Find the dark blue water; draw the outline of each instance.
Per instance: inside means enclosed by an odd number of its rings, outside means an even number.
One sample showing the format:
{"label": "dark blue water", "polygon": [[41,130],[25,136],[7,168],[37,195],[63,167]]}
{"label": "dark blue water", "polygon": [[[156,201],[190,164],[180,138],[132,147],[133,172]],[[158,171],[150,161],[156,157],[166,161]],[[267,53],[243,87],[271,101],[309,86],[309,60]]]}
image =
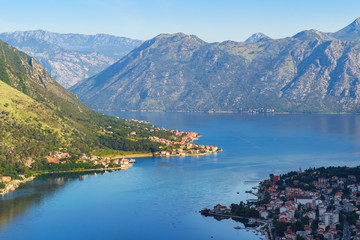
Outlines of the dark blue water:
{"label": "dark blue water", "polygon": [[243,192],[256,185],[256,181],[266,178],[270,173],[282,173],[300,168],[335,165],[359,165],[360,149],[360,115],[257,115],[185,113],[111,113],[119,117],[147,120],[162,127],[175,129],[196,131],[203,135],[197,142],[215,145],[225,149],[222,153],[202,157],[164,158],[140,158],[134,167],[125,171],[118,171],[105,174],[46,176],[25,185],[20,189],[5,196],[0,202],[0,239],[193,239],[260,239],[255,233],[242,230],[236,230],[232,227],[242,225],[229,220],[218,221],[212,218],[204,218],[197,212],[205,207],[210,207],[218,203],[227,204],[251,198]]}

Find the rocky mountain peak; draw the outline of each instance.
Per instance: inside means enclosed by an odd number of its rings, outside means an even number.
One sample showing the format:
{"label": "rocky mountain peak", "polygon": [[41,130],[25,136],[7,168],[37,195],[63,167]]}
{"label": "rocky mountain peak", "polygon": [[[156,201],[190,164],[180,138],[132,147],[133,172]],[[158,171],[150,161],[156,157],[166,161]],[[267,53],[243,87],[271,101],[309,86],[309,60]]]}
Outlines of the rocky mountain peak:
{"label": "rocky mountain peak", "polygon": [[359,17],[350,24],[342,29],[332,34],[332,36],[340,40],[356,40],[360,39],[360,17]]}
{"label": "rocky mountain peak", "polygon": [[[259,44],[238,43],[229,41],[221,43],[207,43],[193,36],[182,33],[162,34],[144,43],[112,66],[92,77],[82,81],[71,88],[83,101],[94,109],[115,111],[120,110],[175,111],[246,111],[250,109],[302,112],[359,112],[360,94],[359,71],[360,41],[345,42],[336,40],[329,34],[313,29],[301,32],[292,38],[288,38],[263,41]],[[255,39],[262,38],[262,33],[253,35]]]}
{"label": "rocky mountain peak", "polygon": [[57,33],[39,29],[40,30],[21,31],[0,33],[0,39],[34,57],[62,86],[69,87],[81,80],[96,74],[120,59],[142,43],[142,41],[128,38],[115,36],[107,34],[101,34],[91,35],[68,33]]}
{"label": "rocky mountain peak", "polygon": [[319,31],[315,29],[312,29],[308,30],[302,31],[293,36],[293,38],[294,38],[304,41],[324,40],[332,40],[332,37],[325,33]]}
{"label": "rocky mountain peak", "polygon": [[172,41],[181,40],[189,40],[202,41],[198,36],[194,35],[190,35],[180,32],[171,34],[164,33],[166,34],[160,34],[155,37],[154,40],[168,40]]}
{"label": "rocky mountain peak", "polygon": [[350,24],[350,25],[358,27],[360,26],[360,17],[359,17],[355,20],[353,20],[355,21]]}
{"label": "rocky mountain peak", "polygon": [[158,35],[152,39],[146,41],[141,45],[140,49],[142,50],[147,48],[168,49],[172,49],[176,51],[190,50],[195,49],[204,44],[205,44],[205,42],[195,35],[189,35],[179,32],[180,33],[168,34],[162,34]]}
{"label": "rocky mountain peak", "polygon": [[271,39],[271,38],[264,34],[260,32],[259,32],[257,33],[256,33],[252,35],[244,41],[246,42],[244,43],[252,44],[263,40],[270,39]]}

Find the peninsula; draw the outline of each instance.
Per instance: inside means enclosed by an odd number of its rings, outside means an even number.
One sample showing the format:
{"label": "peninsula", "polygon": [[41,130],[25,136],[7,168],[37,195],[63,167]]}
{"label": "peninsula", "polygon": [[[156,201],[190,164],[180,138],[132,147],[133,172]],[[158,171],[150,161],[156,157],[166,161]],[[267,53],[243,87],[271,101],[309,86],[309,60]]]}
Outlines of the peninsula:
{"label": "peninsula", "polygon": [[212,209],[205,209],[201,211],[202,214],[208,216],[231,218],[240,218],[247,222],[263,224],[263,226],[257,229],[264,232],[268,239],[349,239],[353,237],[352,239],[360,239],[360,210],[360,166],[356,167],[345,167],[311,168],[304,171],[293,171],[283,175],[278,175],[270,174],[270,178],[262,181],[257,188],[257,192],[247,191],[258,198],[235,204],[231,204],[230,208],[218,204]]}
{"label": "peninsula", "polygon": [[62,172],[92,170],[125,169],[131,166],[124,158],[139,156],[165,156],[169,155],[174,156],[188,154],[205,154],[220,151],[217,147],[198,145],[192,145],[192,141],[198,137],[198,133],[190,133],[165,129],[154,126],[145,121],[123,119],[96,112],[85,105],[74,95],[57,83],[35,59],[5,43],[0,40],[0,179],[2,179],[0,188],[2,193],[15,189],[22,182],[31,180],[33,175],[52,172]]}
{"label": "peninsula", "polygon": [[[26,175],[13,173],[9,175],[3,174],[0,180],[0,194],[5,194],[16,189],[21,184],[32,180],[40,174],[70,172],[93,171],[118,170],[125,170],[132,167],[132,163],[136,162],[135,159],[128,159],[126,158],[153,157],[184,156],[191,155],[189,156],[204,155],[219,152],[223,150],[215,146],[207,145],[194,144],[193,141],[198,139],[199,134],[195,132],[187,132],[176,130],[171,130],[150,125],[148,122],[131,119],[124,121],[130,126],[127,131],[127,138],[135,142],[148,141],[153,142],[159,151],[140,152],[142,151],[122,151],[111,149],[102,148],[93,150],[88,157],[86,153],[78,154],[66,148],[60,148],[55,151],[51,151],[45,156],[41,162],[38,162],[27,171]],[[98,133],[110,137],[119,134],[120,130],[114,126],[100,126]]]}

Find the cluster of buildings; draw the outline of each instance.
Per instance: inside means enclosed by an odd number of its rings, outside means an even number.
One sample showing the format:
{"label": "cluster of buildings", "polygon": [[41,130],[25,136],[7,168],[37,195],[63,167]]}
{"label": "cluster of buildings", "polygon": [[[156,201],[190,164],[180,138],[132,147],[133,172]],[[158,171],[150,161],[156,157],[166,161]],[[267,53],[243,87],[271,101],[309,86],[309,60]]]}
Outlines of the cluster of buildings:
{"label": "cluster of buildings", "polygon": [[149,138],[148,139],[153,142],[156,142],[161,143],[167,146],[172,146],[176,144],[182,145],[184,148],[186,143],[189,143],[197,139],[198,138],[198,134],[194,132],[187,132],[189,133],[178,131],[170,130],[171,133],[175,135],[170,139],[167,139],[154,136],[149,136]]}
{"label": "cluster of buildings", "polygon": [[206,154],[215,153],[221,151],[218,147],[209,145],[192,144],[194,143],[191,143],[199,137],[198,133],[194,132],[184,132],[171,130],[170,132],[175,135],[171,140],[154,136],[149,136],[149,140],[153,142],[163,143],[167,147],[160,146],[161,151],[153,153],[156,155],[165,156],[184,156],[188,154]]}
{"label": "cluster of buildings", "polygon": [[[144,123],[148,124],[148,122],[141,121],[130,119],[132,120],[125,120],[130,122],[135,123],[135,127],[142,131],[146,131],[154,134],[148,137],[149,141],[160,143],[164,145],[159,147],[159,151],[154,153],[155,156],[175,156],[198,155],[203,155],[218,152],[222,150],[215,146],[207,145],[193,144],[192,142],[198,139],[199,134],[195,132],[186,132],[175,130],[170,130],[149,125],[148,127],[141,126],[140,123],[144,124]],[[109,134],[113,134],[111,125],[106,127],[100,127],[100,131]],[[129,137],[134,137],[141,134],[135,130],[129,132]],[[165,137],[164,133],[168,134]]]}
{"label": "cluster of buildings", "polygon": [[90,162],[95,165],[99,165],[105,167],[109,167],[110,165],[119,167],[122,169],[126,169],[130,168],[135,161],[134,159],[117,158],[103,157],[98,156],[94,155],[87,157],[84,153],[80,158],[79,162]]}
{"label": "cluster of buildings", "polygon": [[[125,121],[137,123],[144,124],[150,124],[150,122],[148,121],[134,119],[130,119],[128,120],[129,119],[125,119]],[[117,117],[118,119],[120,118],[118,117]]]}
{"label": "cluster of buildings", "polygon": [[[196,144],[191,143],[199,138],[199,134],[195,132],[186,132],[174,130],[161,129],[150,125],[149,127],[143,127],[144,130],[154,134],[154,135],[148,137],[149,141],[160,143],[163,145],[159,147],[159,151],[154,153],[154,156],[175,156],[198,155],[203,155],[223,151],[216,146]],[[118,165],[125,169],[131,166],[131,161],[122,159],[116,159],[108,157],[93,156],[87,157],[84,153],[77,162],[90,162],[96,165],[100,165],[107,167],[110,165]],[[61,148],[57,151],[50,152],[46,157],[49,163],[67,163],[67,159],[71,157],[68,153],[64,152],[65,148]],[[112,134],[112,126],[105,127],[100,127],[100,131],[105,133]],[[149,123],[144,121],[132,120],[126,120],[130,122],[135,122],[136,126],[140,128],[140,123]],[[155,133],[163,130],[168,134],[164,137],[158,137],[160,136],[164,136],[164,133],[159,134]],[[138,132],[134,131],[129,132],[129,136],[136,136]]]}
{"label": "cluster of buildings", "polygon": [[[2,183],[4,187],[5,188],[0,188],[0,194],[4,194],[10,191],[12,191],[16,189],[23,181],[24,180],[14,179],[13,179],[9,176],[2,176],[0,179],[0,183]],[[25,176],[23,175],[19,175],[20,178],[25,179]]]}
{"label": "cluster of buildings", "polygon": [[[261,217],[269,220],[269,223],[274,221],[278,222],[277,226],[287,226],[286,230],[281,234],[283,240],[298,239],[343,239],[343,236],[352,236],[352,239],[360,239],[360,212],[357,207],[360,207],[360,179],[354,175],[347,175],[346,177],[332,176],[325,177],[323,173],[324,169],[320,170],[308,170],[304,172],[300,169],[299,171],[281,176],[273,176],[261,183],[257,194],[259,204],[255,204],[256,208],[259,212]],[[344,172],[352,169],[343,167]],[[339,175],[343,176],[346,175],[339,170]]]}
{"label": "cluster of buildings", "polygon": [[213,209],[210,209],[206,208],[200,211],[201,214],[207,216],[214,214],[229,214],[231,213],[231,209],[224,205],[218,204],[214,206]]}
{"label": "cluster of buildings", "polygon": [[63,159],[69,158],[71,157],[69,153],[65,152],[62,151],[67,149],[65,148],[59,148],[59,151],[57,151],[49,152],[47,156],[45,157],[48,161],[50,163],[66,163],[67,161]]}
{"label": "cluster of buildings", "polygon": [[210,210],[210,212],[218,214],[227,214],[231,212],[231,209],[230,209],[226,206],[219,204],[218,204],[214,206],[212,210]]}
{"label": "cluster of buildings", "polygon": [[[113,166],[118,167],[122,169],[126,169],[130,168],[135,161],[134,159],[127,159],[104,157],[93,155],[89,157],[85,154],[81,154],[83,155],[76,161],[79,163],[84,163],[89,162],[95,165],[99,165],[105,167]],[[72,157],[67,153],[62,152],[62,150],[67,150],[60,147],[59,151],[50,152],[46,157],[49,163],[67,163],[66,159]]]}
{"label": "cluster of buildings", "polygon": [[275,109],[262,108],[261,106],[261,108],[251,109],[243,110],[242,112],[248,113],[250,114],[265,113],[274,113],[275,111]]}

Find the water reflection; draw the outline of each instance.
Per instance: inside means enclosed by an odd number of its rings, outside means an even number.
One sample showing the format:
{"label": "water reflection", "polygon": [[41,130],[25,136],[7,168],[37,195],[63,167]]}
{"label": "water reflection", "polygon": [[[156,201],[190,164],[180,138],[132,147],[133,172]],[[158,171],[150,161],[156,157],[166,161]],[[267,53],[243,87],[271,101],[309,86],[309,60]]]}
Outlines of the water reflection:
{"label": "water reflection", "polygon": [[[266,178],[271,173],[279,174],[289,171],[311,167],[335,165],[359,165],[360,123],[360,115],[289,115],[204,114],[200,113],[118,113],[119,117],[147,120],[166,128],[196,131],[203,135],[197,142],[201,144],[212,144],[225,149],[219,154],[200,157],[168,158],[152,158],[140,159],[130,171],[118,172],[97,178],[88,175],[86,181],[80,182],[87,174],[78,174],[69,181],[69,175],[46,176],[28,184],[28,192],[24,189],[14,192],[15,196],[5,196],[14,203],[2,204],[0,212],[7,209],[2,220],[11,219],[12,223],[0,229],[0,238],[11,239],[27,239],[30,231],[34,239],[50,239],[55,235],[60,239],[65,239],[70,235],[75,238],[96,239],[116,239],[121,225],[121,239],[148,239],[150,235],[160,239],[208,239],[212,236],[217,239],[260,239],[253,233],[234,229],[238,224],[229,219],[218,222],[214,219],[204,218],[197,212],[205,207],[209,208],[217,203],[228,205],[251,197],[244,192],[257,185],[257,181]],[[50,183],[49,189],[41,190],[42,185]],[[97,229],[106,229],[103,233]],[[16,201],[23,202],[16,206]],[[24,199],[16,200],[17,196]]]}
{"label": "water reflection", "polygon": [[21,185],[16,191],[9,192],[8,194],[1,196],[0,207],[0,228],[6,227],[9,224],[16,218],[26,213],[27,210],[32,208],[40,204],[47,199],[53,197],[58,191],[62,189],[73,180],[78,180],[82,181],[89,175],[105,174],[102,172],[82,172],[80,173],[67,173],[47,174],[38,176],[35,180]]}

